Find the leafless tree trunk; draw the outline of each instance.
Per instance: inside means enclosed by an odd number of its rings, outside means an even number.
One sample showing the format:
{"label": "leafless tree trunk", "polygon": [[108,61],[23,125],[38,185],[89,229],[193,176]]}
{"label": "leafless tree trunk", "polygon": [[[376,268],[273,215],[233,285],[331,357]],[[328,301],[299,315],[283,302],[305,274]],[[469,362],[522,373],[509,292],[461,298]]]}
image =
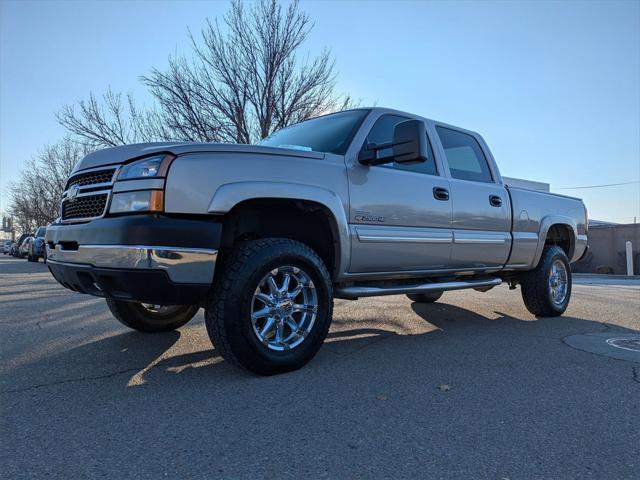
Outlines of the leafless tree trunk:
{"label": "leafless tree trunk", "polygon": [[192,52],[191,57],[181,56],[170,57],[167,70],[154,69],[141,78],[158,104],[153,110],[138,109],[130,97],[125,103],[121,95],[108,91],[100,101],[92,93],[88,101],[64,108],[58,115],[59,122],[83,141],[96,146],[111,146],[142,141],[173,140],[215,142],[251,143],[263,138],[280,128],[326,112],[344,109],[351,103],[349,97],[343,97],[335,93],[334,63],[327,49],[314,59],[300,60],[298,53],[313,26],[307,14],[301,11],[297,0],[283,7],[274,0],[261,0],[247,8],[240,0],[234,0],[221,22],[209,22],[198,37],[191,34]]}
{"label": "leafless tree trunk", "polygon": [[9,186],[10,205],[9,210],[14,219],[14,224],[17,230],[23,232],[32,232],[37,226],[50,224],[58,215],[59,204],[68,178],[75,165],[88,151],[87,147],[74,142],[69,138],[65,138],[61,142],[44,147],[40,153],[28,161],[21,173],[20,179]]}

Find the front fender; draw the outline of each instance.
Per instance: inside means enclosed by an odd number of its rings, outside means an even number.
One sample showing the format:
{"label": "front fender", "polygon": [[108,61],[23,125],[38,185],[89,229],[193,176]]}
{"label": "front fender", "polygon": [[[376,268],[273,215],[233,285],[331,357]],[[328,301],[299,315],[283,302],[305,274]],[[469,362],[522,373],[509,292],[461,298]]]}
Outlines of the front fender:
{"label": "front fender", "polygon": [[338,231],[340,248],[339,273],[345,272],[349,262],[348,256],[350,251],[349,232],[345,209],[340,198],[334,192],[317,186],[283,182],[259,181],[246,181],[223,184],[217,188],[208,206],[208,213],[215,214],[224,214],[228,212],[235,206],[244,201],[264,198],[300,200],[313,201],[326,207],[332,213]]}

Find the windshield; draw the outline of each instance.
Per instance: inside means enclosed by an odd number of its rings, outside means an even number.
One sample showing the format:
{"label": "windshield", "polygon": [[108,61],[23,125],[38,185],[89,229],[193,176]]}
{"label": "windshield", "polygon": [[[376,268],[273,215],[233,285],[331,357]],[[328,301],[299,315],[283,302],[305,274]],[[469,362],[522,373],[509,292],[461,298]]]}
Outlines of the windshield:
{"label": "windshield", "polygon": [[37,231],[36,232],[35,237],[44,237],[46,232],[46,227],[39,227]]}
{"label": "windshield", "polygon": [[310,151],[340,154],[344,154],[357,130],[370,110],[360,109],[341,112],[311,119],[285,128],[277,131],[259,143],[261,145]]}

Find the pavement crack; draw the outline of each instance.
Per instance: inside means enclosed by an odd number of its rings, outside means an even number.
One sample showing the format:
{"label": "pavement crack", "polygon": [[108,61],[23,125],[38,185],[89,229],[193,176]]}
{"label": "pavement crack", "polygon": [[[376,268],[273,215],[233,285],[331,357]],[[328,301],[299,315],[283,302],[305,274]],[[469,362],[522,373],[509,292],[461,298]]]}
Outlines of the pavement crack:
{"label": "pavement crack", "polygon": [[44,383],[16,389],[0,391],[0,395],[16,393],[20,393],[41,388],[71,383],[99,380],[113,377],[119,375],[137,371],[140,371],[139,367],[134,368],[130,368],[102,375],[73,378],[52,382]]}
{"label": "pavement crack", "polygon": [[632,367],[633,373],[633,378],[636,382],[640,383],[640,367]]}

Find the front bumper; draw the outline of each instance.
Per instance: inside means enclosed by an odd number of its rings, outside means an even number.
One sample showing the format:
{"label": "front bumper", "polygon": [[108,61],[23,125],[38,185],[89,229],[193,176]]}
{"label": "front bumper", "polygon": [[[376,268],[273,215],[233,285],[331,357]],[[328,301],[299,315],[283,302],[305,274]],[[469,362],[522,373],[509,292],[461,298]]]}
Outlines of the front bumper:
{"label": "front bumper", "polygon": [[[212,222],[142,215],[133,217],[106,218],[79,225],[53,225],[48,228],[46,240],[47,263],[54,278],[66,288],[83,293],[131,301],[164,305],[187,304],[195,305],[203,302],[213,281],[220,237],[220,225]],[[168,245],[181,239],[180,246]]]}

